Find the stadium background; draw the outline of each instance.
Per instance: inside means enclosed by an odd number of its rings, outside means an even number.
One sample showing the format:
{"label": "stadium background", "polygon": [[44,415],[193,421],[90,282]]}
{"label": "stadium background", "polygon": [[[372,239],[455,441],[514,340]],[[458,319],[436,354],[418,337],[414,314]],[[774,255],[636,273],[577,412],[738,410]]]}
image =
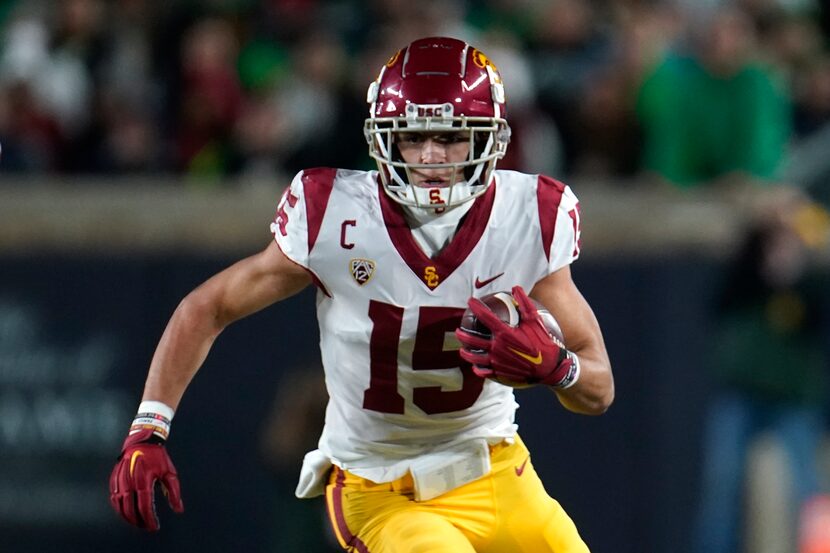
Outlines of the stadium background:
{"label": "stadium background", "polygon": [[[107,503],[107,477],[134,410],[154,345],[178,299],[213,272],[265,245],[276,201],[295,170],[318,165],[369,167],[361,132],[366,84],[391,51],[417,35],[446,34],[467,38],[497,61],[505,79],[515,140],[506,166],[556,175],[571,184],[583,203],[583,257],[574,267],[575,278],[600,319],[615,368],[618,400],[604,417],[586,419],[551,407],[551,396],[541,390],[520,391],[519,424],[549,491],[567,507],[595,553],[686,552],[697,491],[702,416],[710,381],[706,369],[712,298],[722,270],[756,207],[778,185],[809,190],[817,199],[826,198],[830,89],[827,51],[828,7],[823,1],[734,1],[760,32],[756,56],[780,73],[791,107],[787,146],[773,173],[678,186],[643,165],[643,131],[634,100],[649,63],[699,25],[709,25],[725,2],[530,0],[508,2],[249,0],[151,2],[139,0],[5,1],[0,12],[0,390],[0,552],[199,551],[331,551],[318,525],[322,504],[292,500],[300,458],[273,460],[264,444],[273,402],[318,366],[317,332],[311,291],[234,325],[224,333],[180,406],[169,447],[182,477],[186,514],[175,518],[163,505],[161,534],[145,535],[118,520]],[[753,494],[774,499],[788,481],[772,455],[759,470]],[[773,519],[754,524],[756,534],[782,528]],[[316,539],[294,547],[289,536],[307,531]],[[286,438],[301,419],[288,417],[281,421]]]}

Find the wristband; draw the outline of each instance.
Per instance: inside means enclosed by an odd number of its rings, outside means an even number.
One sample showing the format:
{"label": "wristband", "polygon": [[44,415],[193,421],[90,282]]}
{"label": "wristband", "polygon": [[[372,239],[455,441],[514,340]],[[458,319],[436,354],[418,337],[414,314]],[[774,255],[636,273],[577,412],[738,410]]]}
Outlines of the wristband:
{"label": "wristband", "polygon": [[171,422],[174,415],[174,410],[162,402],[154,401],[142,401],[139,406],[138,411],[134,419],[130,428],[129,434],[132,435],[143,430],[152,430],[153,434],[163,440],[167,440],[170,430]]}
{"label": "wristband", "polygon": [[576,354],[568,350],[567,356],[572,362],[568,372],[564,378],[557,384],[553,386],[555,389],[560,390],[566,389],[571,387],[578,381],[580,374],[580,363]]}

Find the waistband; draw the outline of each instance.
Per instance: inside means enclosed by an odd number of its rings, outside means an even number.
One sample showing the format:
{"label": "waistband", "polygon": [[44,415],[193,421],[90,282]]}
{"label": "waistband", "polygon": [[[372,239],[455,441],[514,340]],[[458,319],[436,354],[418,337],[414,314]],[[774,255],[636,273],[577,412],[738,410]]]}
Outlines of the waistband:
{"label": "waistband", "polygon": [[[414,484],[411,474],[408,472],[400,478],[389,482],[377,483],[357,475],[334,465],[329,478],[329,483],[344,485],[362,491],[390,491],[398,493],[412,493],[414,489]],[[510,449],[516,449],[517,453],[527,449],[517,434],[513,439],[506,439],[496,444],[489,445],[492,468],[491,473],[500,469],[497,458]]]}

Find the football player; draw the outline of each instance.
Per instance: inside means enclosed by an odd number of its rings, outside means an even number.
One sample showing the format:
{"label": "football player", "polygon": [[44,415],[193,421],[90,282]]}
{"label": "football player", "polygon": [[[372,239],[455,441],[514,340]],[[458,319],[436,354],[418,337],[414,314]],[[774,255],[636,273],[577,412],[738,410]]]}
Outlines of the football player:
{"label": "football player", "polygon": [[[578,413],[602,414],[614,397],[612,372],[598,322],[572,280],[569,266],[580,254],[580,207],[571,188],[549,177],[495,169],[509,142],[504,86],[496,66],[481,51],[459,40],[439,37],[416,40],[392,56],[368,89],[369,116],[363,129],[378,171],[319,168],[301,171],[283,193],[271,229],[275,240],[262,251],[215,275],[184,298],[170,320],[151,362],[141,403],[110,481],[112,505],[128,522],[151,531],[160,527],[154,509],[154,483],[161,484],[174,511],[184,510],[176,471],[164,447],[174,411],[217,336],[229,324],[315,284],[322,359],[330,398],[318,447],[305,456],[296,493],[299,498],[325,494],[333,530],[344,549],[361,552],[583,552],[588,550],[571,519],[542,486],[516,428],[514,389],[498,380],[549,387],[565,408]],[[510,288],[521,318],[517,326],[508,325],[475,298]],[[540,301],[558,321],[565,338],[565,346],[546,332],[531,298]],[[467,306],[491,332],[487,337],[457,328]]]}

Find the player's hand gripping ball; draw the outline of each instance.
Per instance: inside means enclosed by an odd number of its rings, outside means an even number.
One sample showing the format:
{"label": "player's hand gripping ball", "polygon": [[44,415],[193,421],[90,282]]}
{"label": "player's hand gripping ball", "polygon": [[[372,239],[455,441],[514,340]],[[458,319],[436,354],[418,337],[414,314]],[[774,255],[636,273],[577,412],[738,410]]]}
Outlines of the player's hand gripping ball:
{"label": "player's hand gripping ball", "polygon": [[473,365],[474,372],[478,375],[515,388],[521,388],[541,384],[564,388],[573,384],[578,376],[578,363],[574,355],[565,348],[563,334],[553,315],[540,303],[527,296],[522,287],[513,287],[512,293],[504,291],[470,299],[456,334],[462,345],[460,356]]}

